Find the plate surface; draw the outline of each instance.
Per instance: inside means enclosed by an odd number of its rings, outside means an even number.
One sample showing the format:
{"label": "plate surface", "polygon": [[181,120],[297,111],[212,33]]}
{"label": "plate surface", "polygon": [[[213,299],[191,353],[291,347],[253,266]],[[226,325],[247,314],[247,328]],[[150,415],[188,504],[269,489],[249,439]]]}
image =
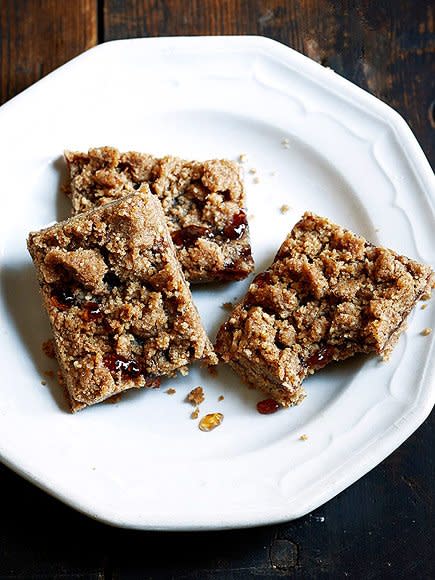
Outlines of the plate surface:
{"label": "plate surface", "polygon": [[[187,530],[250,526],[293,519],[316,508],[366,473],[400,445],[426,418],[434,403],[433,336],[420,336],[423,327],[435,327],[435,305],[416,309],[388,364],[364,356],[326,369],[306,381],[307,399],[298,407],[269,416],[260,416],[254,407],[263,395],[243,386],[229,369],[220,367],[218,377],[196,368],[186,377],[164,382],[161,391],[128,392],[118,404],[102,404],[70,416],[59,388],[43,372],[53,367],[40,348],[50,334],[25,241],[28,232],[68,215],[68,205],[59,191],[64,174],[62,150],[110,144],[118,147],[201,159],[247,155],[244,165],[254,255],[258,271],[267,267],[283,239],[305,209],[315,211],[377,242],[423,262],[435,264],[434,185],[431,169],[406,123],[392,109],[343,79],[283,45],[258,37],[197,38],[121,40],[95,47],[59,69],[0,108],[1,210],[1,289],[0,316],[2,385],[0,391],[0,457],[4,463],[59,499],[90,516],[115,525],[144,529]],[[193,288],[194,297],[211,338],[228,313],[220,305],[241,297],[250,280],[238,283]],[[184,397],[196,385],[203,385],[207,397],[200,413],[219,411],[225,416],[222,426],[210,433],[200,432]],[[172,397],[164,393],[169,386],[177,389]],[[290,206],[288,213],[279,212],[283,204]]]}

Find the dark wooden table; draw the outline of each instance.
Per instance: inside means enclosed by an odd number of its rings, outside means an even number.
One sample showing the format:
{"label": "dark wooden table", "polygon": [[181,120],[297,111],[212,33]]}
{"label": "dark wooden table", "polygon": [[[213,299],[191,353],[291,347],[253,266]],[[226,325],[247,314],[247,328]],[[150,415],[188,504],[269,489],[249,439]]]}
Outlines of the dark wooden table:
{"label": "dark wooden table", "polygon": [[[287,524],[248,530],[192,534],[180,533],[148,533],[114,529],[95,522],[67,508],[0,465],[1,504],[0,521],[0,578],[76,578],[129,578],[244,579],[251,575],[261,578],[339,579],[412,578],[419,580],[435,578],[433,489],[434,479],[434,414],[419,430],[387,460],[333,500],[306,517]],[[431,162],[435,163],[435,3],[431,0],[57,0],[0,0],[0,103],[8,99],[72,57],[99,42],[130,37],[213,34],[261,34],[283,42],[327,66],[389,103],[407,119]]]}

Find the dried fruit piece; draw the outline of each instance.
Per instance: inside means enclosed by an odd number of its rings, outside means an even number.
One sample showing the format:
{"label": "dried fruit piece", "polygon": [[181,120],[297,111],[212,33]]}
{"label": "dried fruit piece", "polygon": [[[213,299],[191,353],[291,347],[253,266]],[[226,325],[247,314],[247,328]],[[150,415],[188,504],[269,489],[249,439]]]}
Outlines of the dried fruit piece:
{"label": "dried fruit piece", "polygon": [[275,400],[270,398],[271,399],[266,399],[261,401],[257,403],[257,409],[260,414],[272,414],[276,412],[280,407],[280,405]]}
{"label": "dried fruit piece", "polygon": [[199,425],[199,429],[202,431],[210,431],[214,429],[219,426],[222,422],[224,417],[222,413],[211,413],[206,415],[200,420]]}

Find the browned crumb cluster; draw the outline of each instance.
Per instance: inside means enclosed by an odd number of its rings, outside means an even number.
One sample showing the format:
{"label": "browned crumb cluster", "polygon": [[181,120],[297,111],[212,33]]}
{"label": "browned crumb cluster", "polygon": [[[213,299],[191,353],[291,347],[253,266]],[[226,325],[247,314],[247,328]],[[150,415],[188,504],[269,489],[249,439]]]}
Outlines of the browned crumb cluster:
{"label": "browned crumb cluster", "polygon": [[221,394],[218,398],[219,403],[220,402],[223,401],[225,397],[222,395]]}
{"label": "browned crumb cluster", "polygon": [[196,406],[197,406],[202,403],[205,399],[203,388],[199,386],[190,391],[187,396],[186,398],[187,402],[189,402]]}
{"label": "browned crumb cluster", "polygon": [[57,358],[61,367],[73,410],[101,401],[130,388],[158,386],[160,376],[173,376],[177,371],[185,372],[191,362],[199,359],[214,365],[217,360],[203,328],[178,262],[161,207],[156,197],[144,186],[139,192],[97,209],[82,214],[29,236],[28,246],[36,267],[42,294],[53,330]]}
{"label": "browned crumb cluster", "polygon": [[168,388],[166,391],[166,394],[170,395],[174,395],[176,393],[176,389],[172,388]]}
{"label": "browned crumb cluster", "polygon": [[237,280],[245,278],[253,269],[253,261],[250,247],[247,217],[244,209],[245,201],[244,191],[237,164],[227,160],[212,160],[203,162],[187,161],[173,157],[155,158],[147,154],[132,152],[122,153],[111,147],[92,149],[87,153],[65,152],[70,175],[69,194],[76,214],[134,192],[145,182],[161,202],[170,232],[177,250],[177,255],[187,279],[193,282],[203,282],[217,280]]}
{"label": "browned crumb cluster", "polygon": [[307,434],[303,434],[298,438],[302,441],[304,441],[308,440],[308,436]]}
{"label": "browned crumb cluster", "polygon": [[432,329],[429,327],[427,327],[423,329],[421,333],[424,336],[428,336],[432,333]]}
{"label": "browned crumb cluster", "polygon": [[228,362],[243,379],[268,393],[284,406],[299,403],[305,395],[301,384],[304,378],[334,360],[342,360],[356,353],[376,353],[387,358],[405,327],[407,316],[420,298],[429,294],[433,280],[431,269],[390,250],[374,246],[361,237],[311,213],[306,213],[284,242],[270,268],[254,279],[243,301],[237,305],[229,319],[221,328],[217,336],[216,348],[224,361]]}

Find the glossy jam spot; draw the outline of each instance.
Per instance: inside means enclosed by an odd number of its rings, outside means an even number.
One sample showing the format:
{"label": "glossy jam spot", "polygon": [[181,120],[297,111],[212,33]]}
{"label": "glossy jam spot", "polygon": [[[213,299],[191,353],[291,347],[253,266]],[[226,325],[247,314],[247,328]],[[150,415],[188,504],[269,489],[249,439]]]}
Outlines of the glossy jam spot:
{"label": "glossy jam spot", "polygon": [[120,371],[123,375],[134,378],[142,374],[142,370],[139,364],[136,360],[132,359],[128,359],[120,355],[114,354],[107,354],[104,358],[104,363],[111,373],[116,373]]}
{"label": "glossy jam spot", "polygon": [[223,232],[224,236],[229,239],[233,240],[241,238],[245,232],[248,224],[246,214],[243,210],[242,210],[235,214],[234,214],[230,223],[224,227]]}
{"label": "glossy jam spot", "polygon": [[280,407],[280,406],[277,401],[274,401],[276,400],[269,398],[271,399],[266,399],[261,401],[257,403],[256,408],[257,406],[257,411],[261,414],[272,414],[278,411]]}
{"label": "glossy jam spot", "polygon": [[101,311],[100,306],[98,303],[90,301],[83,305],[83,313],[82,315],[83,319],[87,321],[100,319],[104,315]]}
{"label": "glossy jam spot", "polygon": [[207,227],[194,225],[190,225],[175,231],[171,234],[174,244],[178,246],[189,246],[194,244],[200,237],[212,238],[213,234],[211,230]]}
{"label": "glossy jam spot", "polygon": [[321,348],[306,359],[305,364],[308,368],[318,370],[324,367],[332,361],[333,353],[333,348],[329,346],[326,346]]}
{"label": "glossy jam spot", "polygon": [[52,292],[51,300],[52,304],[60,310],[64,311],[68,309],[75,304],[75,297],[71,289],[65,288],[55,288]]}

